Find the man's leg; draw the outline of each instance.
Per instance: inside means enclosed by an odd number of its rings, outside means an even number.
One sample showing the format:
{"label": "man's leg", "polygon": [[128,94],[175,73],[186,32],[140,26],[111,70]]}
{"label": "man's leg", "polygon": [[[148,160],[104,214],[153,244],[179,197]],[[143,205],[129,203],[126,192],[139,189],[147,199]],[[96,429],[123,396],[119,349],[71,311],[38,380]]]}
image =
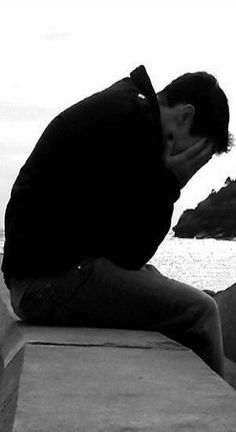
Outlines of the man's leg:
{"label": "man's leg", "polygon": [[[202,308],[200,318],[200,320],[196,313],[196,324],[189,328],[181,335],[175,334],[172,329],[166,331],[166,335],[177,340],[197,353],[209,366],[223,377],[224,375],[224,354],[222,332],[220,315],[217,303],[213,300],[212,296],[206,295],[205,292],[188,285],[172,279],[166,278],[153,266],[147,265],[142,269],[145,270],[154,271],[161,278],[165,278],[169,289],[176,289],[180,296],[184,295],[186,299],[185,289],[187,289],[187,293],[191,298],[191,293],[195,292],[196,296],[196,290],[201,299],[199,297],[199,308]],[[195,338],[192,340],[192,335],[198,333],[201,339]],[[163,334],[165,331],[163,328]]]}
{"label": "man's leg", "polygon": [[160,332],[190,348],[206,362],[213,370],[223,377],[223,347],[220,318],[218,308],[214,300],[209,296],[200,290],[174,280],[165,277],[150,265],[138,271],[126,270],[115,265],[107,259],[101,257],[94,261],[92,273],[85,286],[74,295],[70,308],[70,316],[74,325],[151,330]]}
{"label": "man's leg", "polygon": [[[126,270],[117,266],[108,259],[101,257],[99,258],[86,260],[70,271],[58,277],[50,279],[44,278],[25,281],[28,286],[20,302],[14,308],[17,314],[30,322],[41,324],[68,325],[136,329],[158,331],[190,348],[206,362],[215,371],[223,377],[223,347],[219,312],[215,301],[209,296],[200,290],[174,280],[166,278],[153,267],[148,265],[139,271]],[[17,282],[13,280],[11,290],[12,299],[14,307],[14,288]],[[19,291],[24,281],[20,281]]]}

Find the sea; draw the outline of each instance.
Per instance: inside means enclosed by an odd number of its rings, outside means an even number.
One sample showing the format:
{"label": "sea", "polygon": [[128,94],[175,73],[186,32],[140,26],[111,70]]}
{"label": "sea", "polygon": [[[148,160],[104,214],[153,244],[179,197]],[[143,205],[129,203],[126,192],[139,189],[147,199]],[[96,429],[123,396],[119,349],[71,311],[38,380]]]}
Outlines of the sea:
{"label": "sea", "polygon": [[[170,231],[150,261],[160,272],[166,276],[196,287],[200,289],[208,289],[217,292],[227,288],[236,282],[236,240],[196,239],[182,239],[174,237],[173,232]],[[0,230],[0,253],[3,253],[4,237],[4,233]]]}
{"label": "sea", "polygon": [[173,232],[169,232],[165,239],[162,243],[153,257],[150,261],[160,272],[166,276],[196,287],[203,290],[206,289],[216,292],[223,290],[236,283],[236,240],[202,239],[183,239],[174,237]]}

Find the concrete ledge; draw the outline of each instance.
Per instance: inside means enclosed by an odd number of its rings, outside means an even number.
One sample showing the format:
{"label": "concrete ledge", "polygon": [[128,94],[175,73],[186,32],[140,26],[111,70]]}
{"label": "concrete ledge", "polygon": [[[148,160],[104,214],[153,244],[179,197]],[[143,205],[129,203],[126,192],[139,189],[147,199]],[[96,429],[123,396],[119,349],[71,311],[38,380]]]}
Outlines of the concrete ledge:
{"label": "concrete ledge", "polygon": [[236,398],[234,390],[214,373],[195,355],[189,350],[167,349],[165,344],[152,349],[96,346],[58,346],[32,345],[28,344],[25,349],[25,355],[19,390],[19,394],[13,432],[30,432],[34,431],[53,432],[61,431],[65,432],[138,431],[153,431],[164,432],[189,431],[228,432],[236,430]]}
{"label": "concrete ledge", "polygon": [[175,432],[184,430],[222,432],[236,431],[236,393],[226,382],[217,375],[190,350],[158,333],[141,331],[84,328],[40,327],[26,325],[18,320],[11,308],[7,289],[0,279],[0,432],[40,432],[74,431],[91,432],[142,431]]}

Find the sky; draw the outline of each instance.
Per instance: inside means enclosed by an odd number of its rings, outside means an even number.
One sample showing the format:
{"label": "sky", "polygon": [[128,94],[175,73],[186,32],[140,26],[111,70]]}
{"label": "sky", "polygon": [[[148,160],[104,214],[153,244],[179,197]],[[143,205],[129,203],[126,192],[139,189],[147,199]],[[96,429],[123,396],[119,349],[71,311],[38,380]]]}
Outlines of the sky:
{"label": "sky", "polygon": [[[160,90],[172,80],[183,73],[204,70],[215,75],[228,98],[230,109],[230,133],[236,135],[236,72],[235,51],[236,29],[235,23],[236,13],[236,0],[230,0],[152,0],[93,0],[78,1],[64,0],[27,0],[0,0],[0,51],[1,55],[0,78],[0,227],[4,227],[4,214],[14,180],[48,123],[61,111],[82,99],[105,88],[126,76],[137,66],[144,64],[156,92]],[[236,147],[230,153],[215,157],[193,177],[181,192],[181,196],[176,204],[172,222],[173,227],[184,209],[193,208],[210,193],[213,188],[217,190],[222,187],[227,177],[236,178]]]}

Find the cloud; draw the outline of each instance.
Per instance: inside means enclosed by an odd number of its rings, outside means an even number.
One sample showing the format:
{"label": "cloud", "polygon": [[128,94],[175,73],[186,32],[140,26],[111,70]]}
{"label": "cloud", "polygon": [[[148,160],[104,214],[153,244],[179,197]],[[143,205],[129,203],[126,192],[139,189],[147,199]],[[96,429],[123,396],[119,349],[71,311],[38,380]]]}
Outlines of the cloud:
{"label": "cloud", "polygon": [[54,41],[61,40],[59,41],[66,40],[67,40],[70,35],[68,32],[52,31],[53,32],[49,32],[44,35],[44,38],[49,41]]}

